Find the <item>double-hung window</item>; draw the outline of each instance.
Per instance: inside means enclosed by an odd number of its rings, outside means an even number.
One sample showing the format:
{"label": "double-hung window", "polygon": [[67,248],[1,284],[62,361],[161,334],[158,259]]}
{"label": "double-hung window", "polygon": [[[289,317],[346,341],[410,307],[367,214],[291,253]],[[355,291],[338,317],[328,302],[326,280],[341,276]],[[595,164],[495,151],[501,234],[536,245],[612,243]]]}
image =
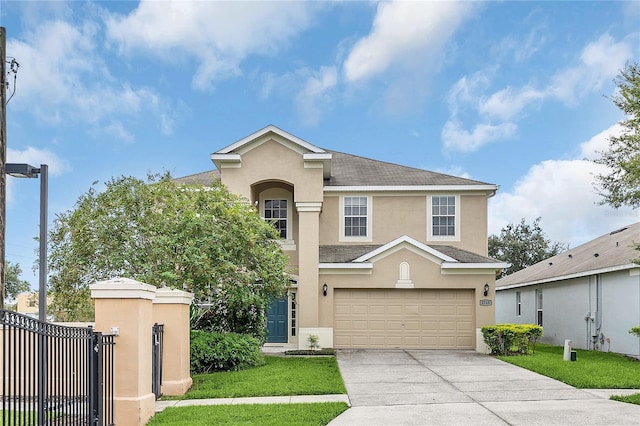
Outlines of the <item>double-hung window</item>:
{"label": "double-hung window", "polygon": [[341,200],[341,240],[346,241],[371,241],[371,197],[365,196],[344,196]]}
{"label": "double-hung window", "polygon": [[459,208],[459,197],[454,195],[440,195],[429,197],[428,209],[429,213],[429,232],[428,239],[435,240],[459,240],[459,219],[460,215]]}
{"label": "double-hung window", "polygon": [[288,229],[287,223],[288,219],[287,214],[287,200],[276,199],[274,200],[265,200],[264,205],[264,219],[272,222],[274,226],[279,233],[282,239],[288,239],[287,231]]}
{"label": "double-hung window", "polygon": [[516,303],[516,316],[519,317],[521,316],[522,312],[521,293],[520,291],[516,291],[515,293]]}

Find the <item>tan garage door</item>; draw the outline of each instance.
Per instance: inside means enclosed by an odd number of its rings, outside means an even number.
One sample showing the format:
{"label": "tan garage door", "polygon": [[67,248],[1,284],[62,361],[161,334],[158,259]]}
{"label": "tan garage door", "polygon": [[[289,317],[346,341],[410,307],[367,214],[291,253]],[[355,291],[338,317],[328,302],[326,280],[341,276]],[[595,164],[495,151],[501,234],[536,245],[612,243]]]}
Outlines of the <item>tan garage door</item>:
{"label": "tan garage door", "polygon": [[360,289],[356,290],[336,289],[334,295],[334,347],[339,348],[406,348],[445,349],[473,349],[475,337],[474,312],[474,290],[413,290],[391,289]]}

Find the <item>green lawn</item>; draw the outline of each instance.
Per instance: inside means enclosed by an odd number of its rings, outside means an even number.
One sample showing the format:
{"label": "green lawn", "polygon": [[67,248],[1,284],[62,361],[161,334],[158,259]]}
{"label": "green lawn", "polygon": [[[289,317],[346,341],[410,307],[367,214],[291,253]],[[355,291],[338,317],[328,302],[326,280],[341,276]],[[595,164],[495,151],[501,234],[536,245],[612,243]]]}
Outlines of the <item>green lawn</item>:
{"label": "green lawn", "polygon": [[288,357],[266,356],[266,365],[245,370],[193,375],[193,385],[186,395],[175,398],[162,398],[169,399],[234,398],[239,397],[303,395],[340,394],[347,393],[334,357]]}
{"label": "green lawn", "polygon": [[640,389],[640,362],[632,360],[622,355],[614,353],[581,350],[577,350],[577,362],[563,361],[563,347],[546,345],[537,343],[535,354],[528,356],[497,357],[504,361],[544,375],[558,380],[578,388],[613,389]]}
{"label": "green lawn", "polygon": [[196,406],[176,408],[168,408],[154,416],[147,426],[204,426],[221,424],[228,425],[292,426],[297,425],[325,425],[348,408],[347,404],[337,402],[327,403],[252,405],[234,405]]}
{"label": "green lawn", "polygon": [[[162,397],[168,399],[235,398],[239,397],[344,394],[346,390],[334,357],[289,357],[265,356],[266,362],[264,366],[238,371],[193,375],[193,385],[186,395],[179,397]],[[233,405],[195,406],[174,408],[170,407],[155,415],[147,425],[151,426],[170,425],[182,426],[193,426],[219,424],[232,425],[325,425],[347,409],[348,405],[344,403],[306,403],[304,404]]]}

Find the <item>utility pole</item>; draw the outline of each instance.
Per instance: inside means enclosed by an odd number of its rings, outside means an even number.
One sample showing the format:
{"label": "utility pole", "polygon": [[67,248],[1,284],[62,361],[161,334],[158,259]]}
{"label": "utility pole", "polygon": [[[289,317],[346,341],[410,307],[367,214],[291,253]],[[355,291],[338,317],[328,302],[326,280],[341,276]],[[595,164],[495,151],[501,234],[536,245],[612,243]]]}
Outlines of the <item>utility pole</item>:
{"label": "utility pole", "polygon": [[7,144],[6,119],[6,100],[7,80],[6,65],[6,31],[5,27],[0,27],[0,125],[0,297],[0,309],[4,309],[5,285],[5,266],[6,262],[5,258],[6,212],[6,176],[5,171]]}

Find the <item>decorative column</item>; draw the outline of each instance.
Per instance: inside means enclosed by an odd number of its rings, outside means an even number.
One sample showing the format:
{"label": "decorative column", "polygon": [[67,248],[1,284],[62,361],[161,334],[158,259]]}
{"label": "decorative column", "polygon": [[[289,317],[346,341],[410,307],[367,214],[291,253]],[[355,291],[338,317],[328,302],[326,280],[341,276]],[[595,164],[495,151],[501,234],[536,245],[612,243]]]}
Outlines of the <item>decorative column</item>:
{"label": "decorative column", "polygon": [[193,383],[190,374],[190,333],[189,308],[193,298],[193,294],[178,290],[172,290],[168,288],[157,288],[156,297],[153,303],[153,323],[164,324],[163,369],[163,374],[161,391],[163,395],[184,395]]}
{"label": "decorative column", "polygon": [[324,347],[332,347],[333,341],[332,328],[319,328],[319,299],[322,293],[321,285],[319,281],[319,216],[322,206],[322,202],[297,202],[296,206],[299,217],[298,247],[299,261],[298,313],[299,334],[298,347],[305,350],[308,346],[308,335],[315,335],[319,337],[319,346]]}
{"label": "decorative column", "polygon": [[95,330],[103,333],[118,332],[114,349],[114,406],[115,424],[120,425],[145,425],[155,412],[155,396],[152,392],[152,373],[151,369],[152,351],[151,345],[152,331],[152,303],[156,293],[156,287],[126,278],[118,278],[96,283],[90,286],[91,296],[95,301]]}

